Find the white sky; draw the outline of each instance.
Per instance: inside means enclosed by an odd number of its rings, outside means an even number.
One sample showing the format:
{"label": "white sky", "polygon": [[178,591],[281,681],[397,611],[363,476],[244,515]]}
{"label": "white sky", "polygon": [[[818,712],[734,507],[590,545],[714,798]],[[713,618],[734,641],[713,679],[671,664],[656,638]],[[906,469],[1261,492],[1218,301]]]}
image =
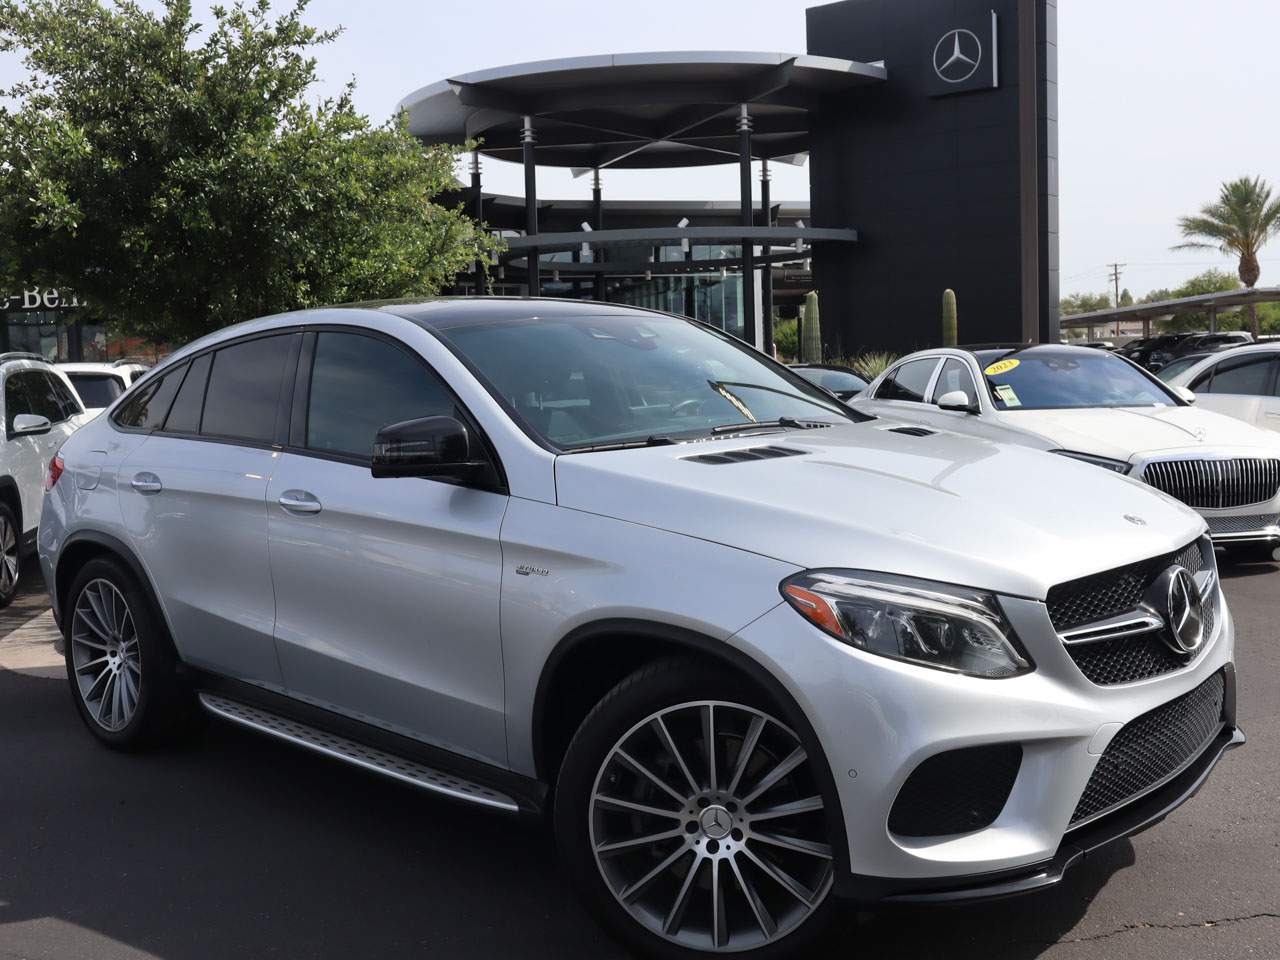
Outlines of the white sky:
{"label": "white sky", "polygon": [[[1059,0],[1060,170],[1062,293],[1107,290],[1107,262],[1126,263],[1121,282],[1138,296],[1155,287],[1171,287],[1211,265],[1233,270],[1234,262],[1213,252],[1173,252],[1177,217],[1212,199],[1223,179],[1259,174],[1280,186],[1280,124],[1277,120],[1280,68],[1274,40],[1280,29],[1280,4],[1273,0]],[[617,52],[690,49],[804,51],[806,0],[646,0],[641,4],[602,0],[313,0],[308,19],[317,26],[347,28],[336,43],[318,52],[321,92],[333,92],[354,76],[359,108],[378,119],[388,116],[400,98],[419,86],[471,70],[538,59]],[[736,167],[670,171],[607,171],[605,198],[736,199]],[[541,197],[587,197],[590,183],[548,168],[538,175]],[[774,198],[799,201],[808,197],[807,171],[775,168]],[[486,188],[513,194],[523,193],[518,166],[486,160]],[[1263,254],[1262,284],[1280,283],[1280,239]],[[0,86],[20,73],[16,61],[0,58]],[[207,0],[194,0],[198,15],[207,16]]]}

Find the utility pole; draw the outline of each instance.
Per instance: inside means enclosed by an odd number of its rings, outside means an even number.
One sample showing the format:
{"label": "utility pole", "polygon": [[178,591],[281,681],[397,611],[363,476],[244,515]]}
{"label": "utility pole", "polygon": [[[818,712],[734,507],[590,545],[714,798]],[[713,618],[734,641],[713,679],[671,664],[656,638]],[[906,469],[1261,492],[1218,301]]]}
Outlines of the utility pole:
{"label": "utility pole", "polygon": [[1116,263],[1109,264],[1111,271],[1108,278],[1113,281],[1115,293],[1114,296],[1114,305],[1118,308],[1120,305],[1120,284],[1121,270],[1128,264]]}
{"label": "utility pole", "polygon": [[[1128,264],[1116,263],[1112,263],[1109,278],[1113,281],[1115,293],[1114,298],[1114,304],[1117,309],[1120,307],[1120,285],[1121,270]],[[1117,316],[1114,326],[1114,336],[1118,338],[1120,334],[1120,321]]]}

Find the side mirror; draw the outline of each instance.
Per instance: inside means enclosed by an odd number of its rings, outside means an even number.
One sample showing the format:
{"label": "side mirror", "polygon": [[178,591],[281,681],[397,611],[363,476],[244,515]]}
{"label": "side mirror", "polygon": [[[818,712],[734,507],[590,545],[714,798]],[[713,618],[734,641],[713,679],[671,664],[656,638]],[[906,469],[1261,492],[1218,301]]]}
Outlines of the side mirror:
{"label": "side mirror", "polygon": [[1195,393],[1188,388],[1183,386],[1178,386],[1173,388],[1177,395],[1188,404],[1192,404],[1196,403],[1197,397]]}
{"label": "side mirror", "polygon": [[31,436],[47,434],[51,429],[51,422],[47,417],[31,414],[19,414],[13,419],[12,436]]}
{"label": "side mirror", "polygon": [[434,416],[392,424],[379,430],[373,444],[371,471],[373,478],[415,477],[471,481],[488,469],[488,460],[473,456],[469,432],[465,425],[452,417]]}
{"label": "side mirror", "polygon": [[943,394],[937,399],[936,404],[940,409],[975,414],[979,411],[977,405],[970,402],[968,395],[963,390],[955,390]]}

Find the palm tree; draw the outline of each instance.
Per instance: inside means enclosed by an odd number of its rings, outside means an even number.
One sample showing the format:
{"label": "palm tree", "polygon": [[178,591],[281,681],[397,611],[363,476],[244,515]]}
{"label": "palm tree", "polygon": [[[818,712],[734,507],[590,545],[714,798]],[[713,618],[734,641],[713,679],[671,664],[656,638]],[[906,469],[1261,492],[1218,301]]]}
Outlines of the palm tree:
{"label": "palm tree", "polygon": [[[1280,230],[1280,199],[1272,201],[1270,186],[1259,177],[1242,177],[1223,184],[1217,201],[1203,207],[1198,215],[1179,218],[1179,230],[1187,240],[1172,249],[1216,249],[1223,253],[1238,256],[1238,276],[1247,288],[1253,288],[1260,275],[1258,253],[1268,240]],[[1250,304],[1251,331],[1257,338],[1259,331],[1256,304]]]}

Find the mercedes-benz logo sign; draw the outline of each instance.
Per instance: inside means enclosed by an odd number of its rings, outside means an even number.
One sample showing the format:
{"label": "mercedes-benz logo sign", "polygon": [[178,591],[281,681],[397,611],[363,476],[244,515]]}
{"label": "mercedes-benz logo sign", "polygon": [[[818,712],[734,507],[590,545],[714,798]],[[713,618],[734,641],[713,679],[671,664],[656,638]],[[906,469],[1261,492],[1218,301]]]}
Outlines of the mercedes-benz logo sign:
{"label": "mercedes-benz logo sign", "polygon": [[1166,621],[1168,625],[1167,641],[1174,651],[1189,657],[1202,645],[1204,639],[1202,602],[1200,592],[1190,572],[1181,566],[1173,566],[1163,575],[1167,582],[1167,592]]}
{"label": "mercedes-benz logo sign", "polygon": [[982,46],[977,36],[968,29],[958,28],[948,32],[938,41],[933,54],[933,66],[938,77],[948,83],[960,83],[970,78],[977,70],[982,58]]}

